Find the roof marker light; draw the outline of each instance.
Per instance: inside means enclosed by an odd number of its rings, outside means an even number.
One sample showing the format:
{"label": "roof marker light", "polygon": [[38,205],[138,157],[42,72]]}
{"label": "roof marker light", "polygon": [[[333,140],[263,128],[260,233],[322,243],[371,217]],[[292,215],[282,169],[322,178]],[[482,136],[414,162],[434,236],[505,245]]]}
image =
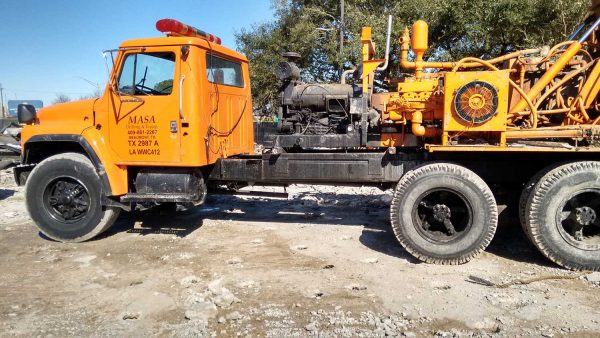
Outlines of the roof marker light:
{"label": "roof marker light", "polygon": [[210,42],[215,43],[220,45],[222,40],[218,37],[211,34],[205,32],[196,28],[182,23],[176,20],[172,19],[162,19],[156,22],[156,28],[157,30],[166,34],[169,36],[182,36],[197,37],[205,39]]}

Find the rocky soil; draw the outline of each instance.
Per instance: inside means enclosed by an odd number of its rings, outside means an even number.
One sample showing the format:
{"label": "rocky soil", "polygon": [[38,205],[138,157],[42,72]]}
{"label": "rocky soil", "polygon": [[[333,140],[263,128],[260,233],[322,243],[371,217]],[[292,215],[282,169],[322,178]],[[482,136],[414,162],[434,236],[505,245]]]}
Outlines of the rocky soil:
{"label": "rocky soil", "polygon": [[[125,336],[232,337],[241,336],[292,337],[376,337],[389,336],[412,337],[597,337],[600,333],[600,274],[579,274],[560,269],[543,258],[524,238],[517,223],[511,195],[507,198],[509,207],[503,208],[498,234],[487,251],[472,262],[459,266],[436,266],[417,262],[397,244],[389,225],[388,206],[391,193],[368,188],[293,186],[287,188],[290,197],[256,197],[244,195],[212,195],[204,206],[178,213],[163,208],[144,212],[123,213],[115,226],[97,240],[76,244],[57,243],[44,237],[30,220],[24,207],[23,189],[14,186],[10,172],[4,171],[0,176],[0,336]],[[477,278],[496,283],[538,280],[527,284],[515,284],[505,288],[473,283]],[[283,188],[265,188],[266,192],[283,192]],[[557,276],[568,276],[572,279],[551,279]]]}

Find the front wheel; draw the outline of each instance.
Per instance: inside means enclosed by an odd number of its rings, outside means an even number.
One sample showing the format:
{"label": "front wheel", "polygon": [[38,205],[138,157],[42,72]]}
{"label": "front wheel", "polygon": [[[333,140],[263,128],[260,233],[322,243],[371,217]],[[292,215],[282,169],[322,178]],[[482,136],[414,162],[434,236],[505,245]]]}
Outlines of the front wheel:
{"label": "front wheel", "polygon": [[497,205],[492,193],[486,183],[477,175],[468,169],[458,165],[445,163],[436,163],[420,167],[405,174],[399,182],[394,194],[391,207],[391,221],[394,232],[401,245],[412,255],[425,262],[439,264],[459,264],[466,263],[486,248],[494,236],[498,219]]}
{"label": "front wheel", "polygon": [[65,242],[80,242],[88,240],[98,235],[110,227],[118,217],[120,209],[115,207],[105,207],[101,205],[101,190],[100,179],[95,169],[89,159],[80,153],[64,153],[47,158],[38,164],[31,173],[27,181],[25,191],[27,208],[31,217],[42,233],[55,240]]}

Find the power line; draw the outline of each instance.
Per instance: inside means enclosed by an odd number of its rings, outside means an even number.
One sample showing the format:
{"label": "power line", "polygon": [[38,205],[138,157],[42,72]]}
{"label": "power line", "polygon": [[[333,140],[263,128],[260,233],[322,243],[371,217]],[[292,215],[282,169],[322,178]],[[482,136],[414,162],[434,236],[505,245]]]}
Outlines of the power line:
{"label": "power line", "polygon": [[75,77],[80,79],[84,81],[94,87],[98,90],[100,90],[100,84],[96,82],[94,82],[81,76],[75,76]]}
{"label": "power line", "polygon": [[22,89],[10,89],[4,88],[5,91],[9,92],[30,93],[54,94],[88,94],[88,92],[72,91],[46,91],[42,90]]}

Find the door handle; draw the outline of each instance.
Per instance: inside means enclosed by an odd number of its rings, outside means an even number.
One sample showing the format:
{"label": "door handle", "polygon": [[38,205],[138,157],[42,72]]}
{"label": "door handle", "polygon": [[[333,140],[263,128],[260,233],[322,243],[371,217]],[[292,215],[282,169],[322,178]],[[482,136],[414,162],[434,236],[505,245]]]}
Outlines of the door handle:
{"label": "door handle", "polygon": [[186,122],[185,115],[184,117],[183,110],[183,84],[185,79],[185,75],[181,75],[179,83],[179,114],[182,121],[182,122]]}

